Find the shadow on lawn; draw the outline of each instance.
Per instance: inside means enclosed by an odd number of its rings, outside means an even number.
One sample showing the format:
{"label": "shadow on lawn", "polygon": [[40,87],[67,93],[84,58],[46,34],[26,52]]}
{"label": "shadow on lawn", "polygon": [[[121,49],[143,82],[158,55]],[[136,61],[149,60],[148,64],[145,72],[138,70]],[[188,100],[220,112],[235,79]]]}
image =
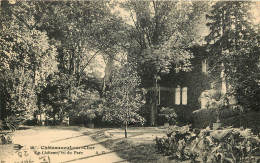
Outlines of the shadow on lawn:
{"label": "shadow on lawn", "polygon": [[[52,142],[56,142],[75,138],[85,136],[89,136],[96,141],[98,142],[96,143],[90,144],[79,147],[82,148],[95,145],[100,144],[108,149],[110,148],[110,151],[102,153],[98,153],[94,155],[79,158],[70,160],[63,162],[64,163],[73,162],[81,160],[86,160],[87,162],[87,159],[105,155],[108,154],[115,153],[120,157],[123,159],[119,161],[116,163],[127,162],[157,162],[158,158],[157,152],[155,148],[151,145],[147,145],[149,146],[143,144],[137,145],[132,144],[125,139],[126,138],[107,139],[105,138],[112,138],[110,136],[119,132],[111,132],[109,137],[107,136],[103,133],[114,129],[105,129],[107,130],[103,130],[96,132],[93,133],[89,132],[82,132],[82,135],[67,138],[54,141]],[[133,135],[128,136],[128,138],[132,138],[138,136],[143,135],[144,132],[132,132]],[[102,139],[106,139],[105,140],[102,141]]]}
{"label": "shadow on lawn", "polygon": [[[87,133],[83,132],[82,135],[71,137],[66,138],[53,141],[52,142],[52,143],[62,141],[71,139],[80,137],[85,136],[90,136],[96,134],[100,134],[105,131],[109,131],[111,129],[107,130],[106,130],[94,133]],[[96,144],[98,144],[97,142]],[[88,146],[90,146],[89,144]]]}
{"label": "shadow on lawn", "polygon": [[[94,155],[83,157],[76,159],[70,160],[65,162],[61,162],[63,163],[74,162],[75,161],[87,159],[100,156],[116,152],[124,150],[128,150],[134,148],[138,148],[140,146],[140,147],[143,145],[139,145],[139,146],[131,147],[123,148],[112,150],[108,152]],[[109,141],[110,140],[104,140],[106,141],[101,141],[97,143],[85,145],[80,147],[82,148],[90,146],[95,146],[93,145],[101,144],[101,145]],[[113,139],[113,141],[123,140],[126,138],[119,138],[117,139]],[[143,134],[139,134],[137,135],[130,136],[127,138],[129,138],[133,137],[138,136]],[[118,162],[121,162],[130,161],[130,159],[126,159],[124,160]],[[132,158],[131,160],[138,159],[136,158]],[[95,134],[97,134],[96,132]]]}
{"label": "shadow on lawn", "polygon": [[[108,154],[124,150],[127,150],[140,147],[143,145],[139,145],[139,146],[125,148],[121,148],[116,150],[113,150],[109,152],[99,154],[95,155],[94,155],[83,157],[76,159],[70,160],[65,162],[61,162],[64,163],[72,162],[80,160],[87,159],[95,157],[97,157]],[[118,163],[129,161],[135,160],[139,159],[137,160],[141,161],[143,157],[134,157],[130,159],[124,159],[120,161],[115,162]],[[145,159],[145,161],[156,161],[156,159]]]}
{"label": "shadow on lawn", "polygon": [[24,130],[31,129],[31,127],[26,126],[22,126],[17,129],[18,130]]}

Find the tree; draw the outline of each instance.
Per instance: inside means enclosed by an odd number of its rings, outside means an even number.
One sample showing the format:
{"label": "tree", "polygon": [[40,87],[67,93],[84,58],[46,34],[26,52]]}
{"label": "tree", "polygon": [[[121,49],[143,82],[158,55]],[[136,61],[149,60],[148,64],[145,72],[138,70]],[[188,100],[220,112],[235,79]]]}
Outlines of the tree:
{"label": "tree", "polygon": [[[74,100],[74,97],[78,95],[78,92],[87,92],[93,88],[99,91],[101,96],[103,93],[102,82],[99,82],[99,75],[93,70],[96,70],[96,59],[98,55],[114,51],[112,42],[113,40],[109,34],[113,32],[113,28],[116,21],[111,21],[111,15],[106,2],[102,1],[96,2],[89,1],[65,2],[54,2],[39,1],[35,2],[19,2],[15,6],[27,14],[20,14],[23,21],[28,17],[36,22],[32,25],[27,24],[31,30],[33,28],[38,31],[43,32],[50,38],[57,49],[58,54],[57,59],[59,72],[55,73],[55,77],[52,77],[52,81],[48,79],[47,87],[37,94],[39,103],[43,102],[54,107],[48,112],[53,116],[56,114],[60,114],[60,119],[62,122],[62,115],[69,114],[69,110],[73,109],[77,110],[82,103],[76,103],[86,99],[85,96],[78,96],[83,99]],[[45,98],[49,96],[52,101]],[[105,57],[110,56],[104,54]]]}
{"label": "tree", "polygon": [[145,122],[145,120],[140,114],[140,109],[145,102],[144,95],[145,91],[139,88],[140,82],[140,78],[138,75],[134,66],[126,62],[123,66],[116,68],[112,73],[112,80],[109,86],[109,91],[107,91],[105,95],[104,120],[118,124],[124,124],[126,125],[130,123],[136,123],[140,122],[141,123]]}
{"label": "tree", "polygon": [[[1,26],[2,27],[0,40],[1,44],[1,60],[3,64],[0,69],[1,71],[1,82],[3,87],[2,92],[6,97],[6,105],[0,109],[3,110],[8,110],[9,114],[17,114],[23,117],[26,116],[32,116],[34,112],[38,109],[37,102],[37,95],[46,85],[46,81],[47,77],[57,71],[56,53],[56,49],[45,33],[35,29],[35,22],[32,16],[23,9],[30,6],[30,4],[22,3],[20,5],[16,5],[12,7],[6,1],[1,4],[7,7],[1,10],[2,19]],[[5,14],[9,14],[9,20],[5,19]],[[17,15],[22,15],[21,17]]]}
{"label": "tree", "polygon": [[250,11],[255,3],[251,2],[216,2],[212,7],[210,15],[206,15],[210,22],[207,24],[210,28],[210,32],[206,39],[209,45],[210,54],[212,54],[211,59],[214,60],[214,64],[212,68],[212,74],[219,72],[221,63],[224,63],[226,79],[229,84],[229,94],[235,95],[237,97],[239,104],[243,105],[248,110],[252,109],[257,110],[259,109],[259,94],[260,90],[258,82],[260,78],[259,73],[259,40],[256,38],[259,37],[259,31],[256,30],[256,26],[253,24],[251,14],[250,16]]}
{"label": "tree", "polygon": [[[131,44],[131,53],[130,58],[134,59],[137,64],[138,62],[138,72],[142,79],[142,86],[147,88],[157,88],[156,84],[160,74],[169,72],[173,64],[179,65],[178,69],[182,69],[184,72],[190,70],[191,66],[189,60],[192,56],[191,52],[187,48],[191,46],[197,38],[195,25],[199,22],[201,14],[206,10],[206,4],[202,2],[188,2],[166,1],[155,1],[128,1],[127,3],[123,3],[122,6],[129,12],[133,22],[134,22],[134,27],[129,32],[130,38],[134,40]],[[150,125],[156,125],[157,105],[157,90],[151,89],[147,100],[150,106]]]}
{"label": "tree", "polygon": [[[53,106],[53,113],[58,114],[72,114],[72,112],[76,114],[80,113],[84,117],[88,117],[87,114],[93,111],[92,104],[97,102],[97,99],[89,100],[90,96],[94,94],[89,93],[95,91],[96,98],[100,98],[104,95],[111,76],[111,72],[113,68],[114,60],[117,60],[117,55],[121,50],[118,45],[120,43],[124,40],[122,36],[123,33],[119,34],[122,30],[122,21],[113,15],[110,10],[110,3],[103,1],[95,2],[87,1],[75,2],[33,2],[36,7],[31,10],[37,22],[37,30],[46,31],[49,37],[55,39],[58,52],[58,65],[59,71],[58,76],[48,88],[54,88],[49,91],[45,90],[41,96],[43,100]],[[45,99],[44,93],[51,97],[52,101]],[[105,69],[104,73],[97,71],[98,67]],[[105,67],[99,66],[105,62]],[[96,95],[96,91],[100,94]],[[73,97],[78,96],[76,99]]]}

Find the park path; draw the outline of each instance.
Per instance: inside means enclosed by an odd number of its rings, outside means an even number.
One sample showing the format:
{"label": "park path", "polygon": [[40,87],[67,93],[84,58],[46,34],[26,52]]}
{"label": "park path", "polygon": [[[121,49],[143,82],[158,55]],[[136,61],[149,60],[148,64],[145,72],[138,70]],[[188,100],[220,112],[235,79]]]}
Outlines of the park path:
{"label": "park path", "polygon": [[61,129],[40,128],[35,128],[24,130],[19,130],[15,131],[12,137],[13,143],[18,145],[13,145],[17,147],[15,148],[23,147],[19,150],[13,150],[9,155],[1,156],[0,160],[7,163],[18,162],[32,162],[37,163],[43,162],[50,163],[48,162],[57,163],[66,163],[70,162],[83,163],[103,163],[127,162],[119,157],[112,151],[103,147],[103,146],[96,142],[91,139],[90,136],[83,135],[83,134],[77,131]]}

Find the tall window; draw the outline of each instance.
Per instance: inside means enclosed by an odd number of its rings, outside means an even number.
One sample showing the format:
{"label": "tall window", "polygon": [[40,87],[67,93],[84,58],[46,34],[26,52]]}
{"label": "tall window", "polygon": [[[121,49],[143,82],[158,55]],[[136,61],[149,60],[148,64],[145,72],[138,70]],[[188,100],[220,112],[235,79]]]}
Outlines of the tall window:
{"label": "tall window", "polygon": [[181,95],[181,89],[179,85],[175,90],[175,103],[176,105],[180,105]]}
{"label": "tall window", "polygon": [[187,87],[183,87],[182,90],[182,105],[187,105]]}
{"label": "tall window", "polygon": [[205,59],[203,60],[202,61],[202,71],[203,73],[207,73],[207,60]]}
{"label": "tall window", "polygon": [[180,88],[182,87],[178,86],[177,87],[175,90],[175,104],[178,105],[187,105],[187,87]]}

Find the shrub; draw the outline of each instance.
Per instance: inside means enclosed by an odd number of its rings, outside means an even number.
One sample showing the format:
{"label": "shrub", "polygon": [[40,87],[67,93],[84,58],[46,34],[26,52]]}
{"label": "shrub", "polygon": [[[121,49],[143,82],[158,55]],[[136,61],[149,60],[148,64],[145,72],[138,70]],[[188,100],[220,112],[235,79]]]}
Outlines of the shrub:
{"label": "shrub", "polygon": [[260,152],[260,141],[258,137],[252,134],[250,129],[245,130],[241,128],[226,128],[222,130],[212,130],[208,127],[202,130],[198,133],[190,130],[189,126],[185,126],[183,127],[172,127],[167,134],[166,132],[167,137],[160,138],[156,138],[156,145],[158,150],[165,155],[170,155],[176,158],[183,160],[189,159],[192,163],[199,162],[214,162],[212,163],[223,162],[231,163],[236,162],[256,162],[255,156],[259,156]]}
{"label": "shrub", "polygon": [[159,151],[160,152],[165,155],[170,155],[174,158],[184,160],[188,158],[186,154],[185,156],[185,150],[188,145],[192,142],[195,137],[196,139],[196,135],[194,132],[190,131],[190,126],[185,126],[181,127],[175,126],[169,126],[166,133],[167,137],[160,138],[156,137],[156,146]]}
{"label": "shrub", "polygon": [[0,144],[1,145],[7,144],[11,144],[12,142],[11,138],[10,137],[10,136],[5,135],[7,134],[2,134],[0,137],[1,140],[0,141],[1,141]]}
{"label": "shrub", "polygon": [[29,126],[33,126],[38,125],[38,122],[36,118],[34,119],[30,119],[25,121],[24,124]]}
{"label": "shrub", "polygon": [[[12,132],[13,131],[19,128],[19,125],[20,121],[16,119],[16,118],[12,116],[13,117],[9,117],[5,118],[5,121],[1,121],[0,119],[0,131],[3,131],[5,128],[9,128]],[[7,144],[11,144],[12,142],[11,138],[4,133],[2,132],[0,138],[0,145]]]}
{"label": "shrub", "polygon": [[[200,128],[204,128],[211,125],[211,124],[216,122],[218,116],[215,110],[215,108],[209,108],[207,109],[201,109],[193,111],[192,116],[195,126]],[[229,125],[234,124],[241,125],[236,121],[239,120],[240,113],[241,113],[239,109],[234,109],[230,107],[231,108],[227,108],[219,110],[219,114],[221,122],[224,125],[231,126]],[[230,119],[233,118],[234,118],[234,120]]]}
{"label": "shrub", "polygon": [[177,119],[177,115],[174,109],[172,108],[166,107],[162,107],[160,110],[160,114],[158,114],[158,115],[161,120],[161,122],[166,123],[166,122],[170,124],[170,125],[174,125],[178,122],[176,121]]}
{"label": "shrub", "polygon": [[22,121],[18,119],[13,116],[9,116],[11,117],[7,117],[6,116],[5,121],[0,121],[0,130],[4,130],[6,128],[11,129],[9,130],[14,131],[19,128],[19,126],[21,122]]}
{"label": "shrub", "polygon": [[[253,129],[252,130],[253,133],[256,134],[260,133],[260,120],[259,122],[260,116],[260,112],[253,111],[241,112],[239,108],[235,109],[229,108],[225,108],[227,109],[221,109],[220,112],[220,119],[223,127],[224,126],[229,126],[233,125],[238,128],[241,127]],[[194,122],[193,124],[197,127],[202,129],[212,125],[212,123],[216,122],[216,117],[217,117],[216,113],[214,109],[208,108],[210,109],[202,109],[194,111],[192,115],[192,118]]]}
{"label": "shrub", "polygon": [[224,162],[222,161],[229,162],[252,162],[252,155],[259,155],[259,140],[256,136],[252,135],[251,131],[248,129],[245,130],[236,128],[228,128],[221,130],[217,130],[213,131],[208,128],[201,131],[196,140],[191,144],[190,153],[198,156],[197,160],[201,162]]}

